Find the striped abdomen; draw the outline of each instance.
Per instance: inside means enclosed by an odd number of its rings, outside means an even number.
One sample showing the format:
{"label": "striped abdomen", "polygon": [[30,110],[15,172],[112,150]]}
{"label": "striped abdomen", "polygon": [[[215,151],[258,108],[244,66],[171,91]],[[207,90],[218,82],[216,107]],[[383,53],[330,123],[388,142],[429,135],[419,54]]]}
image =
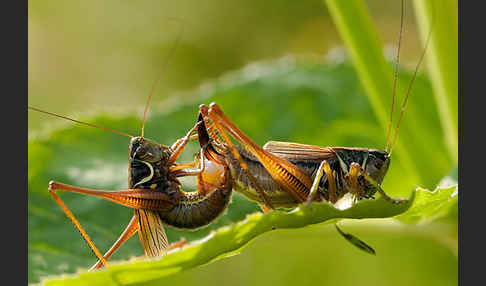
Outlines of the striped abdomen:
{"label": "striped abdomen", "polygon": [[189,229],[196,229],[207,225],[213,221],[224,212],[231,199],[232,185],[228,179],[225,187],[216,189],[207,195],[198,192],[188,193],[184,193],[174,208],[169,211],[162,211],[158,213],[165,224],[178,228]]}

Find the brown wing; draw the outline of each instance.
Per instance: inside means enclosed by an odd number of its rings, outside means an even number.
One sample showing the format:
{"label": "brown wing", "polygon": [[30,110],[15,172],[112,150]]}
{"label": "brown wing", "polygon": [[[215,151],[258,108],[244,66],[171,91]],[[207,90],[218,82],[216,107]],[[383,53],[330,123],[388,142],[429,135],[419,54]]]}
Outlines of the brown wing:
{"label": "brown wing", "polygon": [[333,151],[330,147],[324,147],[312,145],[296,143],[287,142],[269,141],[263,147],[263,149],[281,158],[291,161],[298,161],[302,160],[320,162],[324,160],[331,161],[335,160],[336,157]]}
{"label": "brown wing", "polygon": [[167,252],[168,246],[168,242],[163,225],[162,221],[157,211],[146,210],[142,209],[135,209],[135,214],[138,218],[139,228],[139,236],[142,246],[147,257],[158,257],[163,255]]}

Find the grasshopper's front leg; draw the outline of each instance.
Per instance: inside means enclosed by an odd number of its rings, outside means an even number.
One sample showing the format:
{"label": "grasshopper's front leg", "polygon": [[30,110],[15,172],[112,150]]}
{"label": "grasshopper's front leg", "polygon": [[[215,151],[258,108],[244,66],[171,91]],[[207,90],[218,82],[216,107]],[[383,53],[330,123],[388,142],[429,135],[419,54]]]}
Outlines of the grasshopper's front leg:
{"label": "grasshopper's front leg", "polygon": [[189,141],[198,139],[198,135],[194,134],[197,130],[199,124],[202,124],[198,121],[193,128],[189,130],[189,132],[182,138],[177,140],[170,148],[172,150],[172,154],[169,159],[167,163],[167,165],[171,165],[175,163],[177,159],[180,155]]}
{"label": "grasshopper's front leg", "polygon": [[383,197],[386,200],[391,203],[396,204],[406,203],[410,200],[406,199],[394,199],[390,197],[386,194],[378,183],[372,178],[367,173],[362,166],[355,162],[353,162],[350,166],[349,176],[348,180],[349,180],[351,186],[356,186],[357,189],[358,179],[360,175],[364,177],[370,184],[374,186]]}

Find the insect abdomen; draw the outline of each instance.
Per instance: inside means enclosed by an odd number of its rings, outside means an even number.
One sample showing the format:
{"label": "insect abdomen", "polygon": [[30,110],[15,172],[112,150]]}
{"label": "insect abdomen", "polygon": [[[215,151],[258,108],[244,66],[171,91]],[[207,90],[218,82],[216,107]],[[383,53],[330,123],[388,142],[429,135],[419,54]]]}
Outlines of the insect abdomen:
{"label": "insect abdomen", "polygon": [[225,188],[219,188],[206,195],[197,192],[184,194],[176,206],[168,212],[159,212],[160,216],[164,223],[173,227],[184,229],[196,229],[207,225],[216,219],[221,214],[222,214],[228,205],[231,199],[232,187],[228,179]]}

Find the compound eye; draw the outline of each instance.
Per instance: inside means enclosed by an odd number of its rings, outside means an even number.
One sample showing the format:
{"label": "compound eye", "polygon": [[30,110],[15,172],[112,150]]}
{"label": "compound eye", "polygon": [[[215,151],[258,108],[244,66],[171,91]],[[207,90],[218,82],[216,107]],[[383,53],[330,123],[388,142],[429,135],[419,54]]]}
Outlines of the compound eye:
{"label": "compound eye", "polygon": [[136,151],[136,155],[137,159],[139,159],[143,161],[152,162],[156,161],[157,159],[154,154],[150,150],[145,147],[141,146],[139,147],[138,147]]}
{"label": "compound eye", "polygon": [[137,147],[135,152],[136,156],[140,158],[144,156],[146,151],[145,150],[142,146],[139,146]]}
{"label": "compound eye", "polygon": [[376,168],[376,169],[380,170],[383,165],[383,161],[379,159],[375,159],[377,160],[374,160],[374,165]]}

